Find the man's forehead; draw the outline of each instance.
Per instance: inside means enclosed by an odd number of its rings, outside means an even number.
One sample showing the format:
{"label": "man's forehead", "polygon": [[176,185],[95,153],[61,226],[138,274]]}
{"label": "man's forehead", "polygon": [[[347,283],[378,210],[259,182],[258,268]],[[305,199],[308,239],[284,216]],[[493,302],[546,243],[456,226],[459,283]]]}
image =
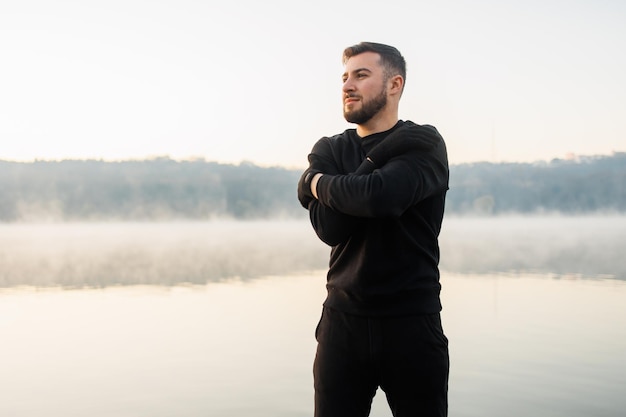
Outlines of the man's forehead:
{"label": "man's forehead", "polygon": [[371,52],[366,52],[353,56],[348,59],[345,64],[345,68],[346,72],[352,72],[362,70],[367,70],[373,72],[380,68],[380,57],[377,53]]}

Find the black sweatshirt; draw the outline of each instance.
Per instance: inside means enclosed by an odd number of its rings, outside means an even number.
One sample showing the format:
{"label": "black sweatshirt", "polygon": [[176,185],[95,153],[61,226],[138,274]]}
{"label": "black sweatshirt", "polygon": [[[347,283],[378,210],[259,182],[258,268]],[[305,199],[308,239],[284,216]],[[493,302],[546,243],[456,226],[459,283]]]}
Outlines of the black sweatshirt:
{"label": "black sweatshirt", "polygon": [[313,227],[320,239],[332,247],[327,278],[328,295],[323,305],[352,314],[371,316],[390,316],[438,313],[441,309],[440,297],[438,236],[441,228],[449,176],[446,147],[443,139],[433,127],[437,143],[428,150],[413,150],[392,158],[381,167],[366,175],[353,175],[371,149],[397,128],[407,122],[399,121],[391,130],[360,138],[354,128],[332,137],[323,137],[315,144],[309,157],[310,167],[324,173],[317,185],[318,200],[311,201],[308,206]]}

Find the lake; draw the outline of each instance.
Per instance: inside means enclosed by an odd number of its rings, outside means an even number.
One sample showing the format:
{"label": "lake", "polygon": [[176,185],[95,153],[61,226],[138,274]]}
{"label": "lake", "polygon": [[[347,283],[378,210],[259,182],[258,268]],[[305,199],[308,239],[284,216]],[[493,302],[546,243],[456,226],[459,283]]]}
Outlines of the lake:
{"label": "lake", "polygon": [[[325,294],[324,283],[329,248],[317,240],[307,221],[277,221],[255,222],[216,221],[188,223],[0,224],[0,415],[13,417],[128,416],[304,417],[313,415],[312,365],[315,349],[314,330]],[[446,218],[441,238],[443,324],[451,345],[450,417],[521,416],[622,416],[626,407],[626,244],[626,216],[546,217]],[[371,416],[391,417],[381,392],[375,398]]]}

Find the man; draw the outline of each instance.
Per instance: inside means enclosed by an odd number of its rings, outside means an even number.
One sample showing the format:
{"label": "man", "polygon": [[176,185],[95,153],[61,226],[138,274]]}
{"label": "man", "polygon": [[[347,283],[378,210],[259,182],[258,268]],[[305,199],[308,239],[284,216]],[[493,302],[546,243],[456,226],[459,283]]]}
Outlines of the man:
{"label": "man", "polygon": [[344,49],[343,110],[345,119],[357,126],[332,137],[323,137],[314,146],[308,158],[310,165],[298,182],[298,197],[302,205],[309,210],[310,220],[319,238],[332,247],[327,278],[327,296],[316,332],[318,344],[314,365],[315,417],[364,417],[369,415],[372,401],[378,387],[384,391],[394,417],[446,416],[449,360],[447,339],[443,332],[440,317],[439,250],[438,243],[449,176],[446,147],[435,127],[398,120],[398,109],[406,78],[406,62],[396,47],[365,42]]}

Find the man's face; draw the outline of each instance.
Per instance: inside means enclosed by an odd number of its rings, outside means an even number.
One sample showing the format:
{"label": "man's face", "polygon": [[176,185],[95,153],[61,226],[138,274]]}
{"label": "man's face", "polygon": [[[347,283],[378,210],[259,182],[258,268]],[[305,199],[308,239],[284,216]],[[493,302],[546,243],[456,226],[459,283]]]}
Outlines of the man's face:
{"label": "man's face", "polygon": [[344,118],[349,122],[361,125],[366,123],[387,105],[387,81],[385,78],[383,69],[379,62],[379,55],[372,52],[366,52],[352,57],[346,62],[345,71],[343,75],[343,86],[342,90]]}

